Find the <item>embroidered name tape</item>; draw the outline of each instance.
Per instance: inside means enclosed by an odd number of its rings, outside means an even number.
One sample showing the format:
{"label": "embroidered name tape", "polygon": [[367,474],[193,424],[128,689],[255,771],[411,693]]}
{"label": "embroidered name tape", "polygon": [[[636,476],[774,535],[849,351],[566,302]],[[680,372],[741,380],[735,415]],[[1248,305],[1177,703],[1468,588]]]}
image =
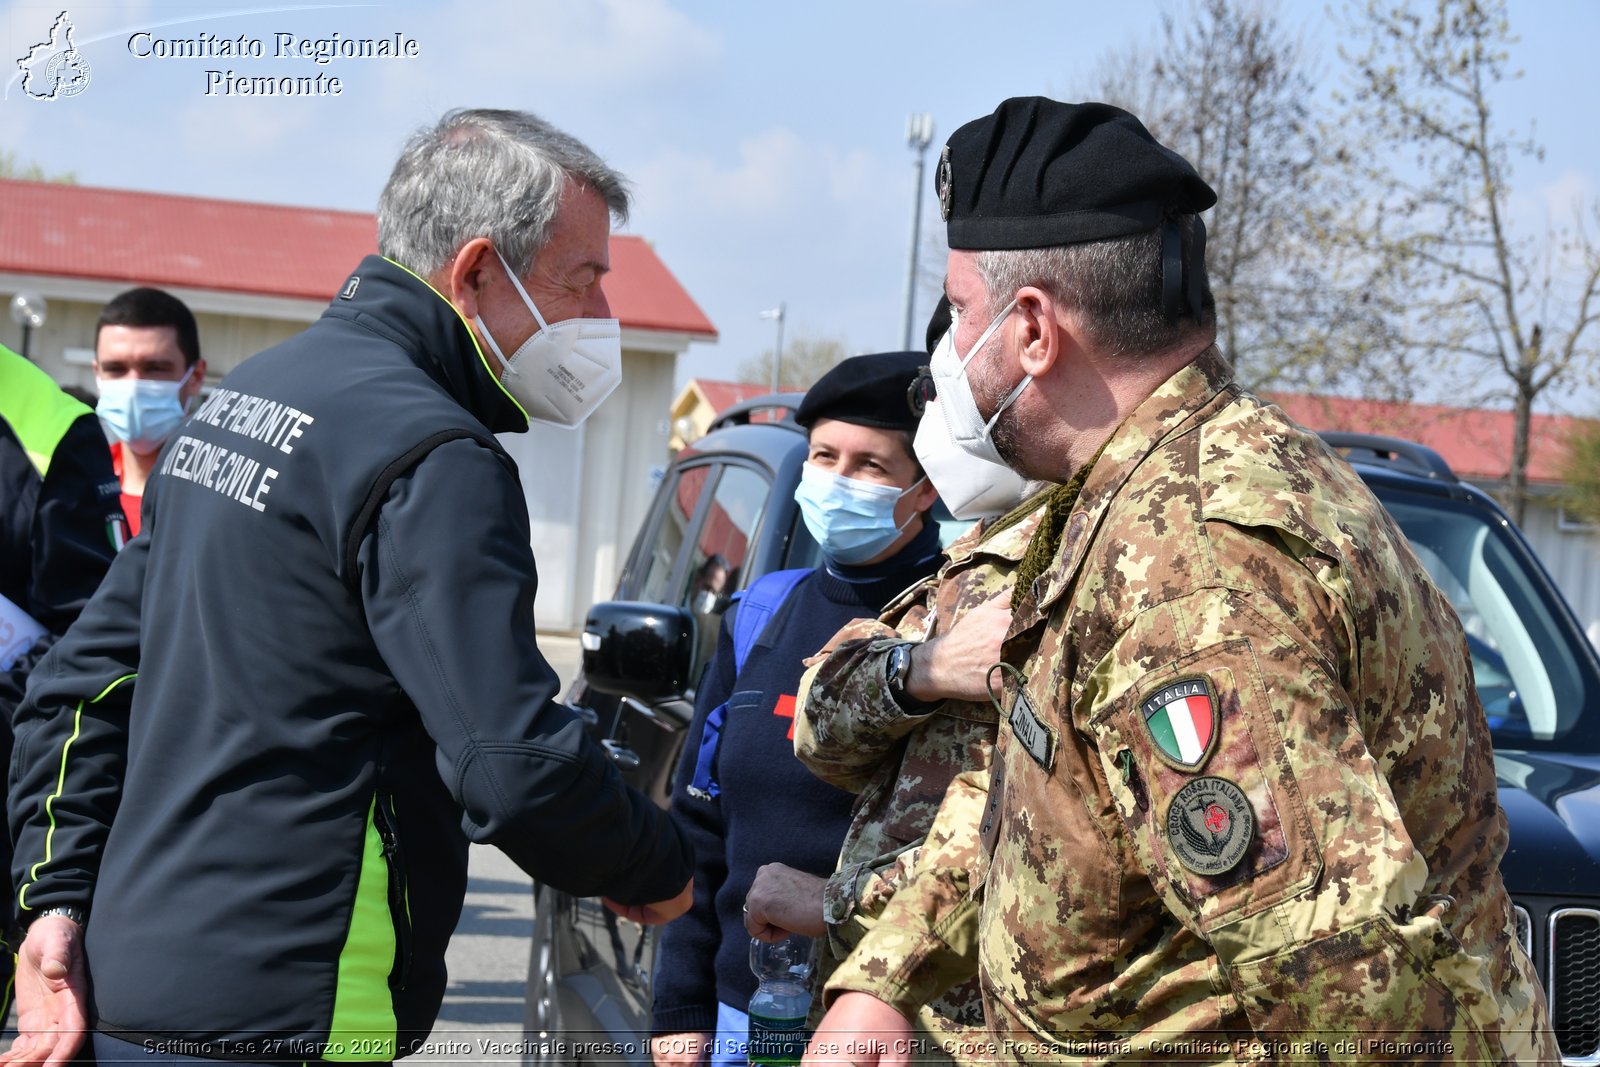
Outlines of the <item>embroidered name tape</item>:
{"label": "embroidered name tape", "polygon": [[1009,716],[1009,723],[1015,735],[1035,761],[1048,772],[1052,767],[1055,754],[1056,738],[1054,730],[1040,720],[1027,696],[1026,690],[1019,689]]}

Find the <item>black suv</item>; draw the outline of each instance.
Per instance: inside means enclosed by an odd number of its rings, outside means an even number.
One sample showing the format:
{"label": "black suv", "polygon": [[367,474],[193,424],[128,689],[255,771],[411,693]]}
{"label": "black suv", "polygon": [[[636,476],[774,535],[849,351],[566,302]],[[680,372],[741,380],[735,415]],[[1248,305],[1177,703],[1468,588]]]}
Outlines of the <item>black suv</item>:
{"label": "black suv", "polygon": [[[1519,932],[1545,984],[1566,1064],[1600,1064],[1600,660],[1519,531],[1490,497],[1457,479],[1439,455],[1417,444],[1363,435],[1327,433],[1398,521],[1435,580],[1453,601],[1468,635],[1476,678],[1495,742],[1500,799],[1511,823],[1510,848],[1501,868],[1515,901]],[[804,433],[781,413],[798,405],[799,394],[779,394],[730,408],[701,440],[675,456],[619,581],[616,601],[594,605],[582,636],[585,667],[568,700],[585,711],[624,775],[663,805],[692,711],[694,685],[715,644],[716,628],[729,595],[769,570],[816,565],[819,555],[791,497],[806,454]],[[525,1029],[530,1063],[650,1063],[647,1038],[654,934],[617,918],[593,900],[578,900],[538,887]],[[947,542],[962,526],[947,518]]]}

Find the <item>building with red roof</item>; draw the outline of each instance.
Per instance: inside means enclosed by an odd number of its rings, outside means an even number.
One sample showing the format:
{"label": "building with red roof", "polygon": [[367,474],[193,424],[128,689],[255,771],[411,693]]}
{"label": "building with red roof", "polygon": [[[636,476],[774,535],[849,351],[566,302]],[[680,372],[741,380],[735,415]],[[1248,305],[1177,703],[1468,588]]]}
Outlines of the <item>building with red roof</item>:
{"label": "building with red roof", "polygon": [[[1499,490],[1508,479],[1514,427],[1514,413],[1507,411],[1302,394],[1274,393],[1270,398],[1302,425],[1315,429],[1342,430],[1399,437],[1426,445],[1441,455],[1460,478]],[[1528,479],[1532,493],[1543,495],[1561,483],[1568,436],[1592,420],[1537,414],[1531,419]]]}
{"label": "building with red roof", "polygon": [[[688,381],[673,401],[670,412],[671,421],[670,450],[675,452],[706,433],[716,417],[738,403],[771,393],[771,385],[700,378],[693,378]],[[763,421],[780,413],[756,412],[751,421]]]}
{"label": "building with red roof", "polygon": [[[319,316],[361,258],[376,251],[376,217],[364,213],[40,182],[0,180],[0,296],[34,293],[48,301],[47,320],[29,336],[29,355],[61,384],[93,390],[94,326],[103,303],[127,288],[144,285],[162,288],[184,300],[196,314],[209,379],[213,382],[246,358],[298,332]],[[523,470],[541,579],[536,613],[542,628],[576,629],[589,603],[610,595],[625,551],[648,510],[652,472],[666,457],[676,357],[692,343],[716,341],[716,328],[643,237],[614,234],[605,291],[622,328],[624,384],[583,427],[571,431],[542,426],[504,440]],[[21,350],[21,330],[7,319],[0,323],[0,342]]]}

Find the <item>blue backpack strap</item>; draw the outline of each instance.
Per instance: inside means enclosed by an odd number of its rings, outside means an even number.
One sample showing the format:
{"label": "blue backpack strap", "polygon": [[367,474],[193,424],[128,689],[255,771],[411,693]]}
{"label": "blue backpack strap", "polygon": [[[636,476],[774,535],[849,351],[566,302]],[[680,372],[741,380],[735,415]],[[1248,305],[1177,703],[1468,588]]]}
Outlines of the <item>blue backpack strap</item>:
{"label": "blue backpack strap", "polygon": [[768,622],[797,583],[812,573],[811,567],[772,572],[762,576],[738,598],[742,601],[734,621],[733,640],[736,677],[743,669],[751,650],[764,631]]}
{"label": "blue backpack strap", "polygon": [[[741,673],[752,649],[773,616],[795,586],[813,571],[810,567],[772,572],[762,576],[750,587],[731,599],[740,605],[733,621],[733,640],[735,679]],[[687,790],[691,796],[707,800],[721,795],[714,766],[728,707],[726,700],[708,713],[697,754],[693,779]]]}

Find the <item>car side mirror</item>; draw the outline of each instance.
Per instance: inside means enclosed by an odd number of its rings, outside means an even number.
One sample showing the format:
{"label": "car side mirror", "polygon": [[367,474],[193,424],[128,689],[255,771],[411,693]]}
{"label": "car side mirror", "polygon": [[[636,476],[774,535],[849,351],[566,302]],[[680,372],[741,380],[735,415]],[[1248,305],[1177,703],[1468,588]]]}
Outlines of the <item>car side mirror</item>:
{"label": "car side mirror", "polygon": [[690,688],[690,674],[695,642],[695,623],[689,612],[676,606],[630,601],[599,602],[590,608],[581,637],[583,670],[586,683],[597,691],[630,697],[646,705],[672,700],[682,700]]}

